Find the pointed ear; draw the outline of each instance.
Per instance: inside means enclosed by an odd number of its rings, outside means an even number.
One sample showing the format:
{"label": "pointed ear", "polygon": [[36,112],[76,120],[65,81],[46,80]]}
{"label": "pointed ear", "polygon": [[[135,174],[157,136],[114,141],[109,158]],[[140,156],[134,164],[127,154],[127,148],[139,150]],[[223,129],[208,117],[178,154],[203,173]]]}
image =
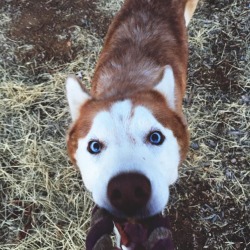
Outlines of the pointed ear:
{"label": "pointed ear", "polygon": [[67,78],[66,83],[66,93],[69,106],[72,119],[74,122],[78,117],[80,108],[87,100],[91,99],[91,97],[87,92],[81,83],[74,75],[71,75]]}
{"label": "pointed ear", "polygon": [[167,65],[163,70],[163,76],[160,82],[156,85],[154,89],[160,92],[167,100],[169,107],[174,110],[175,108],[175,83],[174,74],[171,66]]}

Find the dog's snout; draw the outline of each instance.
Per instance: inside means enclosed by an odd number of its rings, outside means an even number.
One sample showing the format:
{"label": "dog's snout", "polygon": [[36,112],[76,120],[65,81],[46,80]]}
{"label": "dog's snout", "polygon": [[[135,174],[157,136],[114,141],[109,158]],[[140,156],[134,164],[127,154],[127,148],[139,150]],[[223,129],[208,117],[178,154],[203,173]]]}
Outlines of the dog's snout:
{"label": "dog's snout", "polygon": [[144,175],[137,173],[124,173],[119,175],[118,175],[111,179],[108,185],[108,189],[107,191],[110,202],[116,209],[124,213],[129,216],[135,215],[138,212],[144,208],[147,204],[151,195],[151,185],[149,180]]}

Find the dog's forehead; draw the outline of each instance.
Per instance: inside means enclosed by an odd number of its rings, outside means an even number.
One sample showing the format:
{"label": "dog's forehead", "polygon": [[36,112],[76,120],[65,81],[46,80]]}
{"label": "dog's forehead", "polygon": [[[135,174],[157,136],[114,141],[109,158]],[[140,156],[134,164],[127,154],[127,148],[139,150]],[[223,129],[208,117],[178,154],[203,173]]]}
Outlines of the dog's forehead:
{"label": "dog's forehead", "polygon": [[139,131],[144,132],[151,129],[153,127],[157,127],[161,126],[157,120],[154,117],[150,110],[142,105],[134,105],[131,100],[127,99],[129,100],[119,101],[112,104],[109,110],[104,110],[97,113],[93,121],[92,127],[89,134],[94,133],[97,135],[95,136],[102,135],[113,134],[116,132],[120,133],[120,136],[123,133],[129,134],[133,134],[133,132],[138,133]]}

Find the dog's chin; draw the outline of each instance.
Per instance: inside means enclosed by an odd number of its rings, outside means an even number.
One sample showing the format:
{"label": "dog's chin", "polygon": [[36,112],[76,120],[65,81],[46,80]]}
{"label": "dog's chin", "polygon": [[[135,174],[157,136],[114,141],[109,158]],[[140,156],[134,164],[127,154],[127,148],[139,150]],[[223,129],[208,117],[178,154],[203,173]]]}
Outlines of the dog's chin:
{"label": "dog's chin", "polygon": [[115,217],[117,218],[124,219],[132,219],[139,220],[148,218],[153,216],[161,212],[161,210],[157,210],[153,211],[150,209],[146,207],[146,208],[138,210],[138,211],[131,213],[126,213],[118,210],[112,207],[106,207],[105,209],[111,214]]}

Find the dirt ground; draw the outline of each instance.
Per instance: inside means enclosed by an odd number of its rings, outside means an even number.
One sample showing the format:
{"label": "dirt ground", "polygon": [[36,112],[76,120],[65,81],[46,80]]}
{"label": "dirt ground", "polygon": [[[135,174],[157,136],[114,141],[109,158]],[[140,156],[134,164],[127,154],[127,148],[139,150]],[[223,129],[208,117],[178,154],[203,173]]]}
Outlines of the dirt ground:
{"label": "dirt ground", "polygon": [[[77,73],[88,87],[109,23],[121,4],[121,0],[74,0],[49,0],[45,1],[27,0],[0,0],[0,131],[0,248],[4,250],[17,249],[83,249],[91,211],[93,205],[90,195],[85,191],[79,174],[72,168],[66,153],[65,136],[70,120],[64,90],[64,80],[69,73]],[[179,181],[171,188],[171,198],[166,211],[170,216],[176,249],[185,250],[216,249],[227,250],[250,249],[250,164],[249,136],[250,126],[250,72],[250,40],[249,36],[250,24],[250,6],[248,0],[202,0],[189,28],[190,55],[187,94],[184,101],[184,108],[189,124],[191,136],[190,152],[187,159],[181,168]]]}

